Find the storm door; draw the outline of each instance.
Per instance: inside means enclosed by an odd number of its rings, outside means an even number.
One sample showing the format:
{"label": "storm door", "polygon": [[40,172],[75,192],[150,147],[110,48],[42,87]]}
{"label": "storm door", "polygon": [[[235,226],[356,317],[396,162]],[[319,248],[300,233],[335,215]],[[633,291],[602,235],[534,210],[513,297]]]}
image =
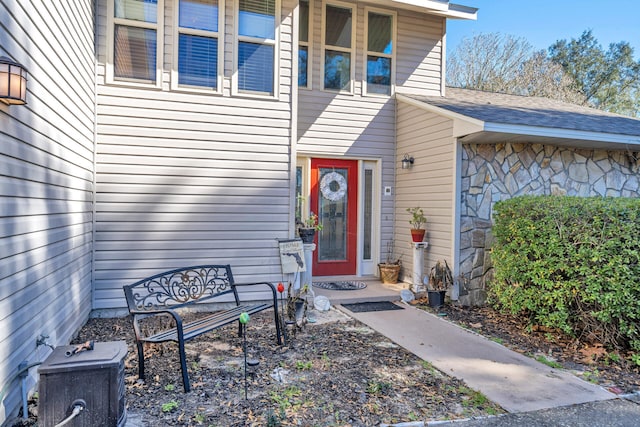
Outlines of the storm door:
{"label": "storm door", "polygon": [[316,235],[316,241],[317,247],[313,254],[313,276],[356,275],[357,241],[357,216],[358,162],[354,160],[311,159],[311,210],[317,214],[322,228]]}

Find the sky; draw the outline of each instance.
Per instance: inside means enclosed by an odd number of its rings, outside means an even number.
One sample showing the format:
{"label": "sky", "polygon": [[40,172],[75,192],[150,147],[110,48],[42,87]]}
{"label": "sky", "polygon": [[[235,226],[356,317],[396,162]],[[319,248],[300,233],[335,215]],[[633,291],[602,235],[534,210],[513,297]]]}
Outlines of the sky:
{"label": "sky", "polygon": [[591,29],[596,40],[607,50],[610,43],[628,41],[634,49],[635,58],[640,58],[640,0],[611,0],[607,1],[597,0],[452,0],[451,2],[479,9],[477,21],[455,20],[447,20],[447,50],[450,55],[463,38],[471,38],[477,34],[497,32],[524,38],[537,50],[546,49],[558,40],[564,39],[568,41],[579,38],[585,30]]}

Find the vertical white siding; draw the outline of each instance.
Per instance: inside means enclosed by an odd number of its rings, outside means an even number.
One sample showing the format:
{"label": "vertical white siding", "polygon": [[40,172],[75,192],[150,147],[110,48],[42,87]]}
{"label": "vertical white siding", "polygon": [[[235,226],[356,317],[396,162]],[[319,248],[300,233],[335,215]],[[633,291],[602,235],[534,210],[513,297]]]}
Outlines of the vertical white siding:
{"label": "vertical white siding", "polygon": [[[8,56],[25,65],[29,72],[27,106],[10,106],[0,103],[0,246],[0,326],[0,384],[5,385],[15,376],[19,363],[41,361],[50,351],[45,347],[36,348],[36,339],[41,334],[49,335],[51,345],[66,344],[72,335],[85,322],[91,307],[91,279],[93,172],[94,106],[93,2],[89,0],[66,2],[36,2],[0,0],[0,55]],[[20,405],[20,382],[14,380],[0,409],[0,424]]]}
{"label": "vertical white siding", "polygon": [[[381,159],[381,186],[395,186],[395,171],[398,164],[396,157],[396,103],[394,97],[362,96],[362,81],[366,78],[364,74],[365,24],[364,4],[356,4],[356,54],[352,61],[355,68],[354,95],[340,94],[321,90],[323,77],[321,73],[322,1],[313,1],[313,51],[309,54],[312,58],[312,90],[300,89],[299,94],[298,119],[298,152],[316,157],[335,157],[344,156],[352,158]],[[441,86],[442,40],[444,18],[397,9],[397,24],[396,79],[397,91],[418,94],[439,95]],[[393,238],[394,197],[381,196],[380,250],[383,255],[388,241]]]}
{"label": "vertical white siding", "polygon": [[[173,39],[172,0],[165,0],[165,46],[162,90],[130,87],[114,84],[105,84],[103,75],[98,76],[97,194],[96,253],[94,291],[94,308],[121,307],[125,305],[122,286],[162,270],[205,263],[231,263],[237,281],[282,281],[276,238],[290,238],[290,199],[291,105],[292,11],[295,4],[292,0],[283,1],[280,23],[280,94],[277,100],[230,96],[234,49],[234,1],[226,1],[224,68],[224,96],[171,91],[169,82]],[[100,74],[104,73],[106,17],[106,1],[100,0],[98,12]]]}
{"label": "vertical white siding", "polygon": [[427,235],[425,239],[429,243],[425,259],[425,275],[437,260],[446,259],[453,268],[454,226],[455,178],[455,140],[452,136],[453,132],[453,121],[400,101],[398,101],[398,119],[397,162],[407,152],[416,159],[413,168],[405,170],[398,169],[396,197],[396,222],[395,227],[396,253],[403,254],[404,275],[409,276],[413,266],[412,253],[407,242],[411,242],[409,216],[405,209],[418,206],[422,208],[427,218]]}

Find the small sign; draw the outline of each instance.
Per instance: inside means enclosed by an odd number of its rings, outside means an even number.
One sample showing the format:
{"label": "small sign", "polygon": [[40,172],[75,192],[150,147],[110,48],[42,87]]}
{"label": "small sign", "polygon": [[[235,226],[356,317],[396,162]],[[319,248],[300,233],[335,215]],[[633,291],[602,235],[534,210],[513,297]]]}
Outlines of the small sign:
{"label": "small sign", "polygon": [[279,240],[279,246],[282,270],[283,274],[302,272],[306,271],[306,268],[304,256],[304,249],[302,240],[297,238],[298,239]]}

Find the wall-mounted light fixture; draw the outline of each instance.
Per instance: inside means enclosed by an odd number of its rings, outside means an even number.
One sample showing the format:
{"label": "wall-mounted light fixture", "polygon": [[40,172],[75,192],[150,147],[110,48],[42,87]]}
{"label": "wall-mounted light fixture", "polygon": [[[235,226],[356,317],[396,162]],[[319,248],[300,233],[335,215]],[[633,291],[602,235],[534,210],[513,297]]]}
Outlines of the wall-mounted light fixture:
{"label": "wall-mounted light fixture", "polygon": [[4,56],[0,57],[0,101],[10,105],[19,105],[26,104],[27,70],[20,64]]}
{"label": "wall-mounted light fixture", "polygon": [[413,166],[414,160],[415,159],[407,154],[405,154],[403,160],[402,158],[401,165],[402,169],[409,169]]}

